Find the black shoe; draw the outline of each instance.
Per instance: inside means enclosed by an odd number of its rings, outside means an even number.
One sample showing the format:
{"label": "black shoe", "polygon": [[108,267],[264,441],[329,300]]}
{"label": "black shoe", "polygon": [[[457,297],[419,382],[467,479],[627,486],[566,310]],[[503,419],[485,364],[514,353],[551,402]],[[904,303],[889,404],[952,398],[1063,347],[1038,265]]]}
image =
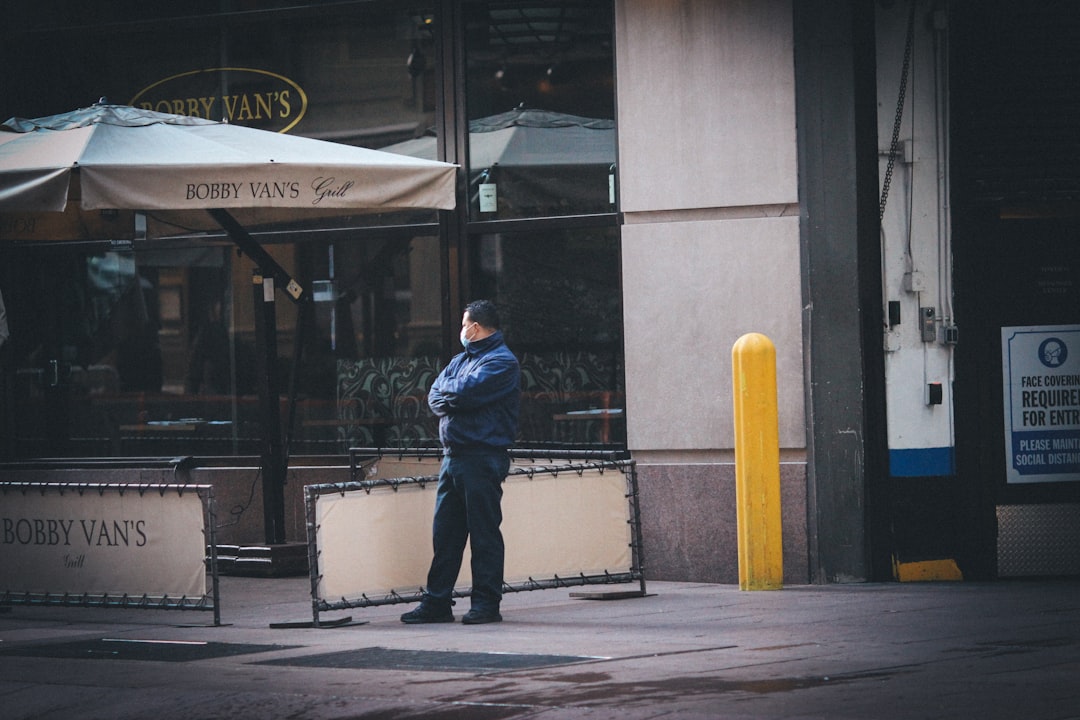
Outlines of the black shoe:
{"label": "black shoe", "polygon": [[454,622],[454,616],[449,608],[442,608],[429,604],[421,603],[418,607],[404,614],[400,618],[401,622],[408,624],[445,623],[450,623]]}
{"label": "black shoe", "polygon": [[484,624],[501,622],[503,618],[497,610],[479,610],[474,608],[469,610],[462,618],[462,623],[468,625]]}

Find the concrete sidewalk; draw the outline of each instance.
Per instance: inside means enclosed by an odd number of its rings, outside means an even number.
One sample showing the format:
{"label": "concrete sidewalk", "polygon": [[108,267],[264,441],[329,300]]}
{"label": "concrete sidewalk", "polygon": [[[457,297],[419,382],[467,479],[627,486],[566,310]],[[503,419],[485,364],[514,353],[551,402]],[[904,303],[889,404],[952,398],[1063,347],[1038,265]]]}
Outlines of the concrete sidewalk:
{"label": "concrete sidewalk", "polygon": [[[6,719],[338,718],[475,720],[576,718],[634,720],[648,718],[1023,718],[1027,720],[1080,718],[1080,579],[975,583],[797,586],[770,592],[742,592],[735,586],[650,582],[647,597],[618,600],[577,599],[564,589],[507,594],[501,624],[405,626],[397,620],[408,604],[323,614],[324,621],[351,615],[353,623],[325,628],[273,627],[311,621],[310,584],[308,578],[221,578],[222,626],[214,628],[210,612],[18,607],[0,614],[0,717]],[[458,618],[467,609],[467,599],[454,609]]]}

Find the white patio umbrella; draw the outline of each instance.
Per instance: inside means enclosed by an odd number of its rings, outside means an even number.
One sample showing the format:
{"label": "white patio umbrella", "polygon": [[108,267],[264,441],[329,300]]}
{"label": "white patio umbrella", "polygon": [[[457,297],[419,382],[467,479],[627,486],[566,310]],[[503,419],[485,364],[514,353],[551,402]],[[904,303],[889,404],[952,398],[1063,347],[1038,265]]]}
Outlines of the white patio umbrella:
{"label": "white patio umbrella", "polygon": [[[453,209],[455,202],[455,165],[190,117],[159,113],[127,106],[99,103],[87,108],[36,119],[13,118],[0,125],[0,214],[11,215],[74,213],[77,225],[87,211],[139,211],[175,229],[208,230],[220,225],[261,270],[298,302],[309,299],[300,285],[251,237],[246,228],[254,225],[365,212],[416,209]],[[267,474],[274,485],[284,481],[280,448],[271,448]],[[281,438],[275,408],[264,429],[271,444]],[[284,532],[267,528],[267,542],[280,542]],[[274,516],[284,516],[280,496],[272,501]],[[272,339],[267,344],[267,356],[277,356]],[[14,223],[5,221],[0,228],[14,227]]]}
{"label": "white patio umbrella", "polygon": [[12,118],[0,125],[0,213],[59,213],[74,206],[83,211],[133,210],[146,212],[161,227],[188,230],[210,230],[224,224],[237,243],[261,263],[273,262],[253,245],[242,229],[277,222],[364,212],[454,208],[455,165],[191,117],[161,113],[120,105],[97,104],[75,111],[34,119]]}
{"label": "white patio umbrella", "polygon": [[193,212],[191,222],[206,226],[202,211],[209,207],[229,209],[241,223],[249,216],[259,218],[292,218],[307,211],[429,208],[452,209],[454,205],[454,165],[186,116],[159,113],[127,106],[98,104],[84,109],[36,119],[11,118],[0,126],[0,212],[63,211],[72,196],[72,179],[77,175],[82,194],[77,197],[81,208]]}

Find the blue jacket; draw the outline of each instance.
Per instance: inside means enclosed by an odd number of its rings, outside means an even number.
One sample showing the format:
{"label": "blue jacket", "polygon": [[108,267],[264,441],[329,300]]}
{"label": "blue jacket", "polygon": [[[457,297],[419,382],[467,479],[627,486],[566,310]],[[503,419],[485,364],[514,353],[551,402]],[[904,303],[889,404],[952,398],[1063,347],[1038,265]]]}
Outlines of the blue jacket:
{"label": "blue jacket", "polygon": [[520,403],[520,367],[517,359],[505,344],[502,333],[498,331],[488,337],[470,344],[468,350],[456,355],[437,377],[428,394],[429,407],[439,418],[439,436],[446,455],[496,449],[508,449],[516,441]]}

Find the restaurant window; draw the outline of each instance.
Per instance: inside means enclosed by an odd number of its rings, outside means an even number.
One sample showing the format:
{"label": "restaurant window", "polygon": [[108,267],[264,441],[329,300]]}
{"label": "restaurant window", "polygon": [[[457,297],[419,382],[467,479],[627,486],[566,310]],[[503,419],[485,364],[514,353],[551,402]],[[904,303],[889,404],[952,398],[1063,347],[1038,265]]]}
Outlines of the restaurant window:
{"label": "restaurant window", "polygon": [[[0,51],[8,71],[0,107],[4,116],[36,117],[85,107],[103,98],[118,103],[375,148],[421,136],[435,125],[436,65],[434,12],[429,3],[405,4],[391,0],[374,2],[292,3],[281,9],[247,7],[224,12],[192,12],[187,3],[143,3],[127,14],[108,3],[91,6],[84,2],[48,3],[49,11],[12,21]],[[236,4],[213,0],[213,5],[228,9]]]}
{"label": "restaurant window", "polygon": [[465,9],[468,169],[468,204],[470,221],[482,221],[615,212],[615,139],[612,35],[613,19],[610,2],[569,1],[548,3],[508,2],[466,3]]}
{"label": "restaurant window", "polygon": [[[456,288],[451,304],[490,296],[503,306],[509,345],[522,359],[526,382],[520,443],[625,447],[620,270],[615,188],[613,17],[611,2],[462,2],[460,25],[439,25],[451,3],[302,3],[256,12],[143,12],[135,22],[119,23],[76,14],[61,21],[38,15],[12,30],[3,53],[16,79],[0,101],[3,117],[47,115],[89,105],[100,97],[162,110],[202,111],[207,118],[435,159],[438,126],[455,135],[466,180],[457,204],[465,222],[440,222],[437,212],[373,213],[249,229],[275,260],[299,281],[314,299],[302,311],[279,290],[277,298],[278,387],[284,403],[294,388],[293,416],[283,413],[291,454],[339,454],[358,445],[412,447],[437,442],[425,391],[456,345],[456,319],[443,326],[450,288]],[[222,234],[166,229],[148,216],[140,219],[133,238],[87,237],[76,243],[29,242],[3,247],[0,282],[13,334],[0,359],[3,383],[3,457],[257,455],[263,438],[256,385],[253,262]],[[462,87],[467,127],[437,101],[439,88]],[[438,57],[462,59],[463,67],[441,67]],[[267,98],[277,97],[276,116],[265,113]]]}
{"label": "restaurant window", "polygon": [[619,243],[615,228],[582,228],[567,230],[485,234],[474,239],[472,262],[475,296],[493,299],[499,307],[506,342],[522,364],[522,406],[520,440],[523,447],[626,447],[621,288],[619,269]]}
{"label": "restaurant window", "polygon": [[616,222],[613,21],[611,3],[568,0],[561,2],[470,2],[465,4],[465,73],[468,126],[466,160],[468,180],[468,295],[491,298],[500,307],[507,344],[521,361],[523,394],[519,443],[524,447],[626,448],[620,241]]}
{"label": "restaurant window", "polygon": [[[1,283],[12,335],[2,368],[15,404],[4,408],[14,444],[6,449],[22,457],[79,456],[143,456],[259,454],[263,428],[259,405],[254,307],[253,263],[226,243],[78,253],[62,246],[21,252],[6,262]],[[339,454],[354,445],[429,443],[435,430],[420,401],[440,361],[442,302],[438,278],[439,238],[401,229],[364,238],[267,246],[281,265],[298,268],[297,277],[315,301],[298,307],[277,292],[277,384],[285,410],[293,387],[290,451],[297,454]]]}
{"label": "restaurant window", "polygon": [[[259,455],[264,432],[257,391],[252,261],[220,232],[198,233],[163,226],[152,216],[140,216],[133,238],[85,237],[77,244],[60,237],[5,247],[0,282],[13,334],[0,362],[3,375],[2,457]],[[280,11],[191,14],[180,10],[140,14],[137,22],[117,23],[97,16],[35,17],[12,31],[10,53],[17,67],[31,68],[0,102],[7,116],[33,117],[86,106],[104,96],[111,101],[377,149],[424,136],[436,123],[434,12],[429,4],[381,1],[356,3],[295,3]],[[417,391],[440,362],[443,318],[442,264],[436,211],[419,210],[400,213],[368,213],[285,225],[248,228],[272,257],[301,283],[314,301],[300,308],[282,291],[276,292],[277,385],[292,454],[339,454],[352,445],[429,443],[433,430]],[[288,391],[296,390],[290,419]]]}

